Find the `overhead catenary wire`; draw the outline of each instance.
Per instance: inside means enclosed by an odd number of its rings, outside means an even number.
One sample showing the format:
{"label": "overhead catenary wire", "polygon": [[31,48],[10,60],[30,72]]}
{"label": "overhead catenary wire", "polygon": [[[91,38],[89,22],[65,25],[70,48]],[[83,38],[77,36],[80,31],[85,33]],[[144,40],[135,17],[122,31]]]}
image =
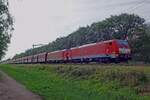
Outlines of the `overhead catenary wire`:
{"label": "overhead catenary wire", "polygon": [[125,10],[125,13],[127,11],[128,12],[132,12],[138,9],[138,8],[144,6],[142,5],[146,5],[144,4],[148,1],[147,0],[143,0],[140,2],[135,6],[135,5]]}
{"label": "overhead catenary wire", "polygon": [[[137,4],[133,6],[128,8],[129,9],[127,9],[122,12],[128,13],[132,13],[137,10],[141,7],[142,7],[146,4],[149,4],[150,2],[147,1],[149,0],[143,0]],[[146,18],[146,22],[150,22],[150,18]]]}
{"label": "overhead catenary wire", "polygon": [[[150,2],[147,0],[137,0],[137,3],[132,3],[131,1],[131,5],[134,5],[130,7],[129,6],[126,10],[126,8],[122,11],[118,11],[118,13],[132,13],[138,9],[139,8],[145,5],[145,4],[149,4]],[[119,4],[118,3],[118,5],[119,5]]]}

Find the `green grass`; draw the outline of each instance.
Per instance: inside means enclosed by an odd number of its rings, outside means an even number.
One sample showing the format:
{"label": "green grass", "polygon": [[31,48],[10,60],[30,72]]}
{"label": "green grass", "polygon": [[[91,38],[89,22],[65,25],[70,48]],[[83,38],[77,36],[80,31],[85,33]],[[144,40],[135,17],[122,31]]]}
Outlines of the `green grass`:
{"label": "green grass", "polygon": [[7,74],[11,76],[19,82],[23,84],[28,89],[40,95],[45,100],[149,100],[150,96],[148,95],[139,95],[142,94],[149,93],[150,91],[149,90],[145,90],[145,87],[149,86],[150,80],[150,67],[146,66],[146,67],[141,66],[135,67],[136,66],[118,65],[98,65],[94,64],[84,65],[79,64],[77,65],[65,64],[67,65],[0,65],[0,69],[7,73]]}

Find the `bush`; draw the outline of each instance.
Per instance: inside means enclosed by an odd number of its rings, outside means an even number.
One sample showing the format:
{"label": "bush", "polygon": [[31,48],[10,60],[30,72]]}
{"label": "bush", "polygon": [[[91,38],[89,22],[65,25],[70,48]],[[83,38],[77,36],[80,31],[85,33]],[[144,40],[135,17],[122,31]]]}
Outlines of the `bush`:
{"label": "bush", "polygon": [[73,67],[71,66],[67,67],[61,66],[56,67],[54,68],[57,72],[66,76],[77,77],[75,78],[81,79],[85,79],[89,77],[90,76],[95,73],[96,69],[92,67]]}
{"label": "bush", "polygon": [[128,70],[129,71],[121,70],[113,70],[111,69],[109,70],[110,69],[106,70],[103,72],[99,73],[99,75],[96,75],[96,79],[98,79],[102,80],[106,82],[107,81],[112,81],[116,80],[120,82],[122,84],[120,85],[127,86],[137,86],[141,84],[144,84],[149,82],[148,78],[144,72],[140,71]]}

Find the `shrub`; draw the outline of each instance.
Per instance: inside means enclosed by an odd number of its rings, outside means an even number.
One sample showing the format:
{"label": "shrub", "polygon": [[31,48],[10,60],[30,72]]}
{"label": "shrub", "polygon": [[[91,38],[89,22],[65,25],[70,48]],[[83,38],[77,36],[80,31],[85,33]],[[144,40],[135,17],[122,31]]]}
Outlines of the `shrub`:
{"label": "shrub", "polygon": [[114,70],[110,69],[112,70],[106,70],[96,77],[98,79],[105,81],[112,81],[116,80],[120,82],[122,84],[120,85],[127,86],[137,86],[141,84],[148,83],[148,78],[145,73],[141,71],[140,73],[140,71],[128,70],[129,71],[121,70]]}

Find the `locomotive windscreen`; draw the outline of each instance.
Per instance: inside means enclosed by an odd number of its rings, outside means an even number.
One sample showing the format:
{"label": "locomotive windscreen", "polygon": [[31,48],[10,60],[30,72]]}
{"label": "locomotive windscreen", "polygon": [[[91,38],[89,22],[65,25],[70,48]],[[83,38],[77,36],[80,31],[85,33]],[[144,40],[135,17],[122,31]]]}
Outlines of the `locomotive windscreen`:
{"label": "locomotive windscreen", "polygon": [[121,46],[127,46],[128,47],[129,46],[127,40],[118,40],[118,44]]}

